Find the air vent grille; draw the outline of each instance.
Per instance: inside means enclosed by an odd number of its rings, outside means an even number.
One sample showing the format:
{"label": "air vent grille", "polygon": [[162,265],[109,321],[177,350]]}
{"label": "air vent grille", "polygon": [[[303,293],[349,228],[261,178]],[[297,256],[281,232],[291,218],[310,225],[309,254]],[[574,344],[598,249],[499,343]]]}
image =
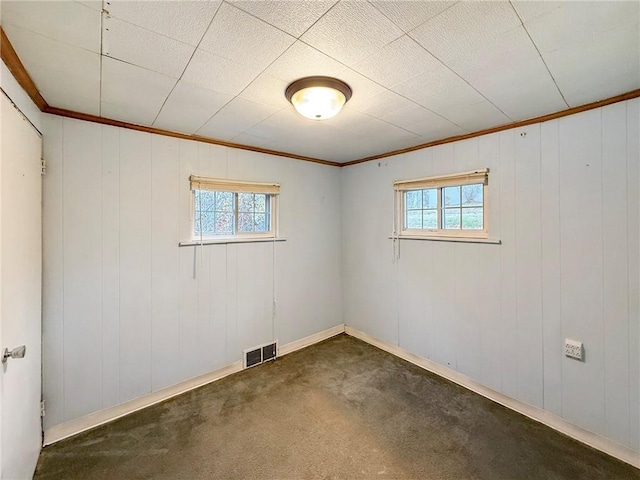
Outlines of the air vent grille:
{"label": "air vent grille", "polygon": [[260,345],[243,351],[243,358],[244,368],[255,366],[268,361],[275,360],[277,357],[277,341],[271,343]]}

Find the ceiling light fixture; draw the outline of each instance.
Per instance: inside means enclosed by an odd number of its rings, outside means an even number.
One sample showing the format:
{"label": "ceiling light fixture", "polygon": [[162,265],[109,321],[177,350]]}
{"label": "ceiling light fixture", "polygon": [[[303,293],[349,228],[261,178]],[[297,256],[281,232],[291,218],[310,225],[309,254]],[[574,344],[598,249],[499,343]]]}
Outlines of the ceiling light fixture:
{"label": "ceiling light fixture", "polygon": [[335,78],[319,76],[312,76],[299,79],[290,84],[285,91],[285,96],[302,116],[314,120],[324,120],[335,116],[352,96],[352,90],[347,84]]}

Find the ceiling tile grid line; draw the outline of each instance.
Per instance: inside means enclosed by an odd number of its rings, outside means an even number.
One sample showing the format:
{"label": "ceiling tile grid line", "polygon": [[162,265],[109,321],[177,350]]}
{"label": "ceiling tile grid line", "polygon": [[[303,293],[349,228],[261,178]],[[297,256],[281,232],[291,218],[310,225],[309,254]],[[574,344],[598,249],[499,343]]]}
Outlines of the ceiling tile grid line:
{"label": "ceiling tile grid line", "polygon": [[548,65],[539,49],[531,35],[528,30],[526,25],[521,16],[513,4],[513,0],[509,0],[512,7],[515,13],[518,17],[526,33],[539,55],[541,60],[550,76],[561,97],[567,108],[569,108],[569,105],[563,93],[558,85],[556,80]]}

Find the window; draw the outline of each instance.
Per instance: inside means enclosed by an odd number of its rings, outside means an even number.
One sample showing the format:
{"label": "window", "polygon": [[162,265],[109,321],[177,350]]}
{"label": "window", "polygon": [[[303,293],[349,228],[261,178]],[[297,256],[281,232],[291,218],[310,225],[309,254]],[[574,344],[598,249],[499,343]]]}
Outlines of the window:
{"label": "window", "polygon": [[488,169],[478,170],[450,175],[395,182],[397,208],[395,224],[396,233],[405,236],[427,236],[487,238],[486,192],[488,184]]}
{"label": "window", "polygon": [[235,237],[276,237],[276,205],[279,192],[279,185],[274,183],[259,183],[217,179],[195,176],[191,175],[190,182],[193,198],[193,222],[192,235],[194,239],[209,239]]}

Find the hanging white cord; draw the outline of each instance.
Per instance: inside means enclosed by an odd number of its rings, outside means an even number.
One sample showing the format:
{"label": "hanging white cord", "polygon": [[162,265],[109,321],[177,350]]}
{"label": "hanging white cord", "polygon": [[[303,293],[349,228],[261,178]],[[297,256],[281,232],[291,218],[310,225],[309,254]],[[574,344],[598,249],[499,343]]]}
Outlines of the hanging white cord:
{"label": "hanging white cord", "polygon": [[202,206],[201,185],[199,182],[198,187],[198,191],[200,192],[199,197],[199,208],[200,206],[199,215],[199,219],[200,239],[200,259],[201,267],[205,266],[204,265],[203,254],[203,240],[202,217]]}
{"label": "hanging white cord", "polygon": [[397,190],[394,190],[393,222],[392,241],[392,263],[396,263],[400,256],[399,228],[399,224],[400,220],[398,216],[399,205],[398,197],[401,193]]}
{"label": "hanging white cord", "polygon": [[392,263],[396,263],[396,242],[397,220],[397,198],[398,194],[396,190],[394,190],[393,214],[392,237]]}
{"label": "hanging white cord", "polygon": [[275,324],[277,311],[276,296],[276,258],[275,237],[272,242],[272,304],[272,341],[276,341],[275,334]]}

